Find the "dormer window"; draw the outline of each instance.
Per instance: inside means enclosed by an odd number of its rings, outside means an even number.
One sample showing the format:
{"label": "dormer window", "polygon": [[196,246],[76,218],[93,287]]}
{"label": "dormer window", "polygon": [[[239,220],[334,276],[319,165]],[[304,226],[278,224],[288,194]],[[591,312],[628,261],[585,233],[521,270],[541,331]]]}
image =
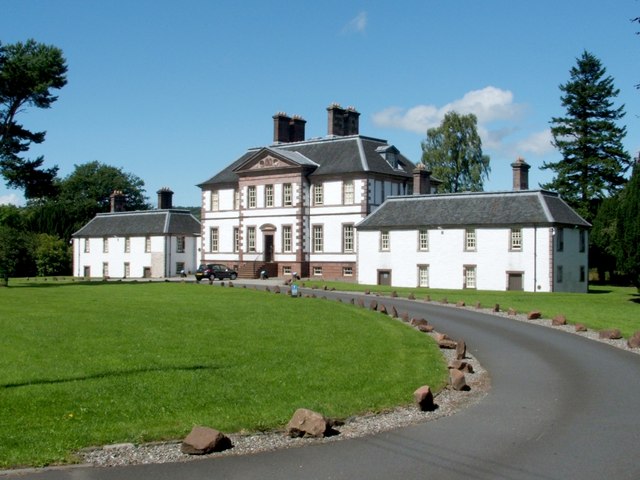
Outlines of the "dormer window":
{"label": "dormer window", "polygon": [[391,167],[392,169],[397,170],[404,170],[399,160],[399,152],[397,148],[392,145],[384,145],[386,146],[381,146],[376,149],[376,152],[380,154]]}

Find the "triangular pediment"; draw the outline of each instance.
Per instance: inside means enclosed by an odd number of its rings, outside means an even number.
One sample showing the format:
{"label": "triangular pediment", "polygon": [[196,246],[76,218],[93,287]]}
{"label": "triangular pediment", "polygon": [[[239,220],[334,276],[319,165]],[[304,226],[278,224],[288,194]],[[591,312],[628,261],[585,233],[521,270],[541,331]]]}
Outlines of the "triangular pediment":
{"label": "triangular pediment", "polygon": [[253,172],[265,170],[301,168],[301,164],[293,159],[286,156],[272,149],[266,148],[262,148],[240,165],[233,170],[237,173],[248,172]]}

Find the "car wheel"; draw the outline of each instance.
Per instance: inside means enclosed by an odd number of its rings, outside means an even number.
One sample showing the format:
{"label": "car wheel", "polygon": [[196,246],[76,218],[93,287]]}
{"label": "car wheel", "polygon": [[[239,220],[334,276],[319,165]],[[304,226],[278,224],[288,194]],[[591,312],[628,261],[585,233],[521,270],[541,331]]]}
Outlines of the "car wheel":
{"label": "car wheel", "polygon": [[230,279],[233,280],[235,280],[237,278],[237,274],[235,273],[234,273],[230,275]]}

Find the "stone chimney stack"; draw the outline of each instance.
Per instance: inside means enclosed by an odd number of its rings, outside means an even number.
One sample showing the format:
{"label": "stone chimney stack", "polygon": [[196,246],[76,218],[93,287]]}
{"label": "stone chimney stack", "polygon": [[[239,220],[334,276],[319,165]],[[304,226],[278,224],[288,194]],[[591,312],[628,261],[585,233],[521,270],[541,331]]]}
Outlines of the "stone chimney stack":
{"label": "stone chimney stack", "polygon": [[302,117],[298,115],[294,115],[290,122],[290,142],[299,142],[305,140],[305,127],[306,121]]}
{"label": "stone chimney stack", "polygon": [[359,119],[360,113],[356,111],[354,107],[342,108],[338,103],[334,103],[327,107],[328,115],[328,135],[338,136],[359,135]]}
{"label": "stone chimney stack", "polygon": [[418,163],[416,167],[413,171],[413,194],[416,195],[431,194],[431,179],[430,181],[431,172],[427,170],[424,164]]}
{"label": "stone chimney stack", "polygon": [[274,135],[273,139],[274,143],[288,143],[290,140],[290,127],[291,119],[286,113],[282,112],[278,112],[272,117],[274,120]]}
{"label": "stone chimney stack", "polygon": [[328,135],[344,136],[345,128],[345,111],[338,103],[334,103],[327,107],[328,115]]}
{"label": "stone chimney stack", "polygon": [[172,209],[172,201],[173,191],[167,187],[164,187],[157,191],[158,197],[158,209]]}
{"label": "stone chimney stack", "polygon": [[272,117],[274,120],[274,143],[284,143],[304,141],[305,137],[305,127],[306,121],[301,117],[297,115],[290,117],[285,112],[278,112]]}
{"label": "stone chimney stack", "polygon": [[530,165],[526,163],[522,157],[518,157],[518,158],[515,162],[511,164],[513,171],[513,191],[525,190],[529,190],[528,177],[528,172],[530,168]]}
{"label": "stone chimney stack", "polygon": [[125,211],[125,204],[126,198],[122,191],[114,190],[110,197],[110,212],[114,213],[115,212],[121,212]]}
{"label": "stone chimney stack", "polygon": [[345,112],[345,135],[359,135],[359,119],[360,113],[356,111],[355,107],[349,106]]}

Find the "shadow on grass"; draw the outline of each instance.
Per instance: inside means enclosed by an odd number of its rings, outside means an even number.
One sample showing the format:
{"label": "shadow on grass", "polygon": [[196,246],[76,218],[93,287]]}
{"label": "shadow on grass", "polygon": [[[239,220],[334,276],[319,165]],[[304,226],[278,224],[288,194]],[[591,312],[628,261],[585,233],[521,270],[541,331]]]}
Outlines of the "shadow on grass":
{"label": "shadow on grass", "polygon": [[610,289],[599,287],[589,287],[588,294],[608,294],[612,293],[612,290]]}
{"label": "shadow on grass", "polygon": [[50,279],[48,280],[39,278],[39,279],[28,280],[10,281],[8,287],[3,288],[42,288],[61,287],[76,286],[80,285],[85,286],[94,286],[94,287],[111,285],[109,286],[126,284],[127,285],[144,285],[153,284],[176,283],[195,283],[195,279],[191,281],[187,280],[183,282],[179,281],[161,280],[147,280],[143,279],[129,280],[110,280],[106,281],[102,280],[56,280]]}
{"label": "shadow on grass", "polygon": [[0,388],[6,389],[40,385],[49,385],[76,382],[97,379],[117,377],[123,377],[145,373],[165,372],[174,371],[184,371],[188,372],[204,370],[217,370],[222,367],[203,365],[192,365],[194,366],[174,367],[156,367],[127,370],[121,371],[96,373],[92,375],[54,379],[36,379],[28,381],[16,383],[11,383],[0,385]]}

